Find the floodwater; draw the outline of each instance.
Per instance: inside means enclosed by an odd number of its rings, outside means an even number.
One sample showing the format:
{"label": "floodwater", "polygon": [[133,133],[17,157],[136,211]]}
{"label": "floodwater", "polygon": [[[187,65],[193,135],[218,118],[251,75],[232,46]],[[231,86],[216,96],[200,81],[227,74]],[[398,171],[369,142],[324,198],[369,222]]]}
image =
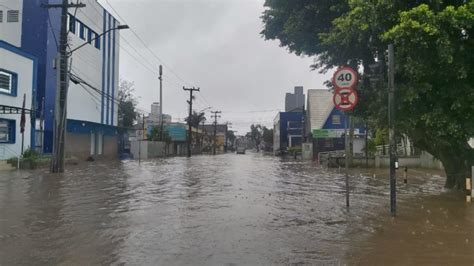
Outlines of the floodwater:
{"label": "floodwater", "polygon": [[130,265],[246,265],[293,264],[334,265],[346,264],[459,265],[474,265],[474,206],[464,204],[462,194],[443,191],[444,178],[411,169],[407,187],[399,178],[398,203],[398,218],[392,219],[389,215],[389,192],[387,178],[376,177],[364,170],[354,171],[351,180],[351,208],[345,209],[344,175],[337,170],[323,170],[308,162],[284,161],[278,158],[254,154],[239,155],[227,154],[215,156],[198,156],[191,158],[173,158],[144,161],[140,165],[135,161],[100,163],[69,167],[64,175],[52,175],[42,171],[0,172],[0,265],[24,264],[45,265],[125,264]]}

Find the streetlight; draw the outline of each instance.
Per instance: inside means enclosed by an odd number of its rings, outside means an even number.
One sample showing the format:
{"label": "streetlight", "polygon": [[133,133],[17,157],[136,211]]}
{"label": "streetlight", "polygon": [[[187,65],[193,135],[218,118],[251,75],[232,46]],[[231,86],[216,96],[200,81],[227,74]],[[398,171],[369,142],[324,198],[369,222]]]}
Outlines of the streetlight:
{"label": "streetlight", "polygon": [[109,29],[105,31],[99,35],[98,35],[94,38],[85,42],[81,45],[70,51],[69,50],[68,56],[71,56],[73,52],[79,49],[93,41],[94,41],[104,35],[111,31],[118,30],[129,29],[129,26],[124,24],[125,25],[118,25],[117,27]]}
{"label": "streetlight", "polygon": [[56,92],[54,122],[53,153],[51,164],[51,173],[57,173],[64,172],[65,158],[65,137],[67,121],[67,107],[66,107],[70,73],[69,74],[68,59],[75,50],[76,51],[92,41],[99,38],[110,31],[117,30],[128,29],[129,25],[121,25],[107,30],[93,39],[88,41],[68,52],[66,51],[67,43],[67,9],[63,8],[61,19],[61,31],[59,53],[56,64],[58,73],[57,77],[58,81],[58,86]]}

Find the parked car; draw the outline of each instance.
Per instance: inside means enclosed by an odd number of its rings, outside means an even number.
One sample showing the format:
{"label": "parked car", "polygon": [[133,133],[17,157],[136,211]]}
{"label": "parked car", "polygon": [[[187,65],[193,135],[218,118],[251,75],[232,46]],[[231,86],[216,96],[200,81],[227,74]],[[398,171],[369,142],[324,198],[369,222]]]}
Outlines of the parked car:
{"label": "parked car", "polygon": [[238,154],[245,154],[246,149],[244,148],[246,147],[237,147],[236,152]]}

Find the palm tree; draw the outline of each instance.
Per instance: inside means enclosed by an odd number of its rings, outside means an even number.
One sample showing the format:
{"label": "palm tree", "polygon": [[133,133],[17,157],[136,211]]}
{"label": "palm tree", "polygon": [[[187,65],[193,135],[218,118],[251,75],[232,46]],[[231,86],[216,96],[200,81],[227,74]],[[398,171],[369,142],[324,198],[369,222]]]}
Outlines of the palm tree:
{"label": "palm tree", "polygon": [[205,113],[203,112],[198,113],[195,111],[194,110],[191,116],[186,118],[185,120],[186,122],[190,122],[191,126],[198,128],[201,123],[201,122],[206,121]]}

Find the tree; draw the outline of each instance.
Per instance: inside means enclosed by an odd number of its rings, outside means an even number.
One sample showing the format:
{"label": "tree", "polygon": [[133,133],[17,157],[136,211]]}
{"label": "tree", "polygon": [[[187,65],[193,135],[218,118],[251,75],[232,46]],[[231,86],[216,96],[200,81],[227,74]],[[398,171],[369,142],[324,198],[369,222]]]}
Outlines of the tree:
{"label": "tree", "polygon": [[118,94],[118,98],[119,102],[118,107],[119,127],[124,128],[131,128],[138,117],[138,113],[136,111],[137,99],[134,95],[135,90],[134,83],[126,80],[121,80],[119,86]]}
{"label": "tree", "polygon": [[230,130],[228,130],[227,133],[227,143],[230,144],[230,149],[232,150],[234,147],[234,145],[236,138],[234,131]]}
{"label": "tree", "polygon": [[147,135],[147,139],[153,141],[164,141],[167,143],[171,142],[171,138],[168,131],[164,127],[163,132],[163,140],[161,140],[161,127],[157,126],[153,126],[151,129],[150,134]]}
{"label": "tree", "polygon": [[268,128],[264,126],[263,128],[263,132],[262,137],[265,144],[265,148],[270,150],[273,145],[273,129],[268,129]]}
{"label": "tree", "polygon": [[195,111],[194,110],[191,116],[186,118],[185,120],[187,123],[190,119],[191,126],[198,128],[203,121],[206,121],[205,113],[203,112],[198,113]]}
{"label": "tree", "polygon": [[258,153],[260,150],[260,145],[262,140],[263,132],[262,126],[259,124],[256,125],[252,124],[250,129],[251,129],[249,136],[254,143],[257,150]]}
{"label": "tree", "polygon": [[299,0],[295,1],[275,0],[267,0],[262,18],[265,25],[262,34],[266,39],[278,39],[282,45],[299,55],[316,56],[315,63],[312,67],[323,72],[341,65],[348,65],[362,72],[359,89],[360,101],[353,114],[370,122],[372,128],[382,128],[387,127],[386,48],[389,43],[395,44],[396,59],[396,109],[397,115],[396,126],[398,133],[408,135],[416,147],[429,152],[442,161],[447,175],[446,188],[463,188],[465,177],[469,176],[470,166],[474,164],[474,152],[467,142],[470,136],[474,136],[474,60],[474,1],[452,0],[411,1],[361,0],[344,1],[340,0],[326,1]]}

